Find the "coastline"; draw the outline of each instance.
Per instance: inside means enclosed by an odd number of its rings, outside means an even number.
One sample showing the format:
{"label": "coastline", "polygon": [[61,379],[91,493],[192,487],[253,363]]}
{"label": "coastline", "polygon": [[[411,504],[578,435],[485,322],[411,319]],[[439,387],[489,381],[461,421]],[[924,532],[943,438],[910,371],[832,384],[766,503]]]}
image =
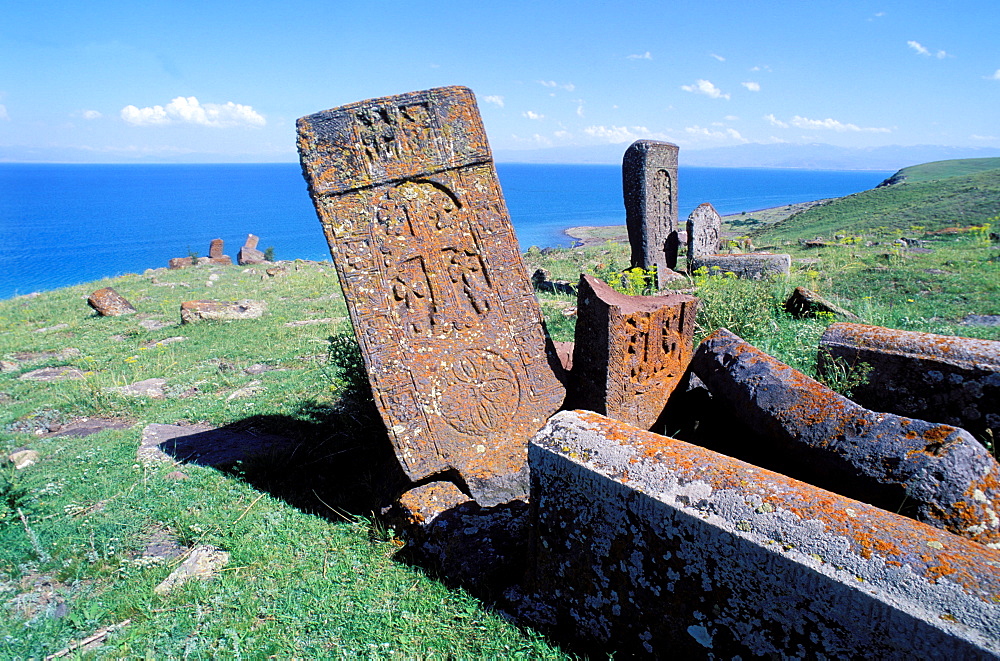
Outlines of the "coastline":
{"label": "coastline", "polygon": [[[756,227],[779,222],[799,212],[824,204],[834,198],[828,198],[820,200],[784,205],[721,216],[723,225],[722,230],[723,236],[737,236],[743,234],[748,226]],[[628,243],[627,225],[614,225],[612,226],[576,226],[565,229],[563,233],[576,241],[575,247],[586,247],[602,244],[608,241],[624,244]]]}

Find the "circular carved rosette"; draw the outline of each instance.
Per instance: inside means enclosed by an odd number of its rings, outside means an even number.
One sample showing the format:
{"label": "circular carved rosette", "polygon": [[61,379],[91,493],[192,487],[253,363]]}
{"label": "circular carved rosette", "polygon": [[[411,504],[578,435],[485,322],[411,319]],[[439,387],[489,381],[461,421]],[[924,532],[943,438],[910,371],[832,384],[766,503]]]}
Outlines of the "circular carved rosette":
{"label": "circular carved rosette", "polygon": [[441,373],[439,384],[441,395],[441,414],[447,424],[463,434],[482,436],[506,427],[520,406],[520,388],[515,370],[504,357],[492,352],[478,349],[466,349],[458,353],[451,365]]}

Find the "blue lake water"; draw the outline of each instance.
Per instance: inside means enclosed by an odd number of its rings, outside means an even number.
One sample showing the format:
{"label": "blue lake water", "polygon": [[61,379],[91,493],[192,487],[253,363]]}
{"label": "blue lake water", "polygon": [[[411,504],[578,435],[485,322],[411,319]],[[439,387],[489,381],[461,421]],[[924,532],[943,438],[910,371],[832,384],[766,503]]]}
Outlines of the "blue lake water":
{"label": "blue lake water", "polygon": [[[276,259],[329,259],[329,253],[298,164],[114,165],[0,164],[0,299],[166,265],[169,258],[187,256],[191,251],[206,256],[211,239],[224,238],[227,254],[235,257],[248,232],[261,236],[259,248],[273,247]],[[562,231],[578,225],[619,225],[624,223],[620,165],[497,164],[498,173],[521,248],[570,245],[572,241]],[[845,195],[871,188],[893,173],[885,171],[835,171],[681,167],[678,176],[679,210],[682,220],[701,202],[711,202],[721,214],[726,214]]]}

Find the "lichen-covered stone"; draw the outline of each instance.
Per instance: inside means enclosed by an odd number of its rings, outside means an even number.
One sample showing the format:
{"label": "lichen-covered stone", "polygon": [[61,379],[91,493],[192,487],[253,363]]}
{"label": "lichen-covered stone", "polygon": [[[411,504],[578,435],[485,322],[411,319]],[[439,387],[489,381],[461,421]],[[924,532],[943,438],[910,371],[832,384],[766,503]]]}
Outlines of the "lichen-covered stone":
{"label": "lichen-covered stone", "polygon": [[298,146],[304,174],[329,244],[377,404],[402,467],[411,479],[419,480],[456,469],[480,505],[493,505],[526,495],[526,449],[528,439],[562,403],[565,391],[552,370],[541,313],[520,256],[472,91],[456,86],[359,102],[299,119]]}
{"label": "lichen-covered stone", "polygon": [[617,292],[601,281],[588,275],[581,275],[578,290],[578,317],[572,363],[573,367],[569,399],[571,406],[595,411],[644,429],[651,429],[660,417],[669,397],[684,375],[692,354],[693,332],[698,299],[682,294],[663,296],[631,296]]}
{"label": "lichen-covered stone", "polygon": [[651,140],[639,140],[631,144],[623,156],[622,176],[626,222],[632,253],[631,266],[649,270],[655,268],[657,272],[668,273],[676,267],[679,243],[677,174],[679,146],[671,143]]}
{"label": "lichen-covered stone", "polygon": [[710,203],[702,203],[691,212],[686,222],[688,274],[692,274],[695,268],[693,260],[699,257],[718,254],[720,249],[721,225],[721,217]]}
{"label": "lichen-covered stone", "polygon": [[963,429],[866,409],[761,351],[725,329],[718,330],[700,344],[691,363],[692,370],[736,417],[774,444],[775,451],[788,455],[808,474],[828,488],[893,511],[912,513],[919,520],[985,544],[1000,545],[1000,466],[980,443]]}
{"label": "lichen-covered stone", "polygon": [[865,363],[870,366],[866,380],[852,389],[852,399],[869,408],[959,426],[981,439],[1000,444],[1000,342],[899,330],[861,324],[835,323],[826,330],[820,341],[819,361],[821,371],[831,368],[831,358],[849,366]]}
{"label": "lichen-covered stone", "polygon": [[816,317],[818,313],[826,313],[854,321],[861,321],[856,315],[831,302],[819,294],[802,286],[798,286],[784,303],[784,310],[796,318],[809,317]]}
{"label": "lichen-covered stone", "polygon": [[559,412],[532,441],[529,452],[533,529],[527,580],[519,592],[521,616],[561,637],[571,638],[581,652],[662,658],[993,658],[1000,653],[1000,552],[934,528],[693,445],[639,430],[591,412]]}
{"label": "lichen-covered stone", "polygon": [[88,305],[96,311],[101,316],[118,316],[132,314],[137,312],[136,308],[124,297],[111,287],[107,287],[94,291],[87,299]]}
{"label": "lichen-covered stone", "polygon": [[742,255],[705,255],[688,259],[690,273],[696,273],[704,268],[707,275],[724,275],[730,273],[741,279],[761,280],[773,277],[786,276],[790,274],[791,257],[787,254],[754,253]]}

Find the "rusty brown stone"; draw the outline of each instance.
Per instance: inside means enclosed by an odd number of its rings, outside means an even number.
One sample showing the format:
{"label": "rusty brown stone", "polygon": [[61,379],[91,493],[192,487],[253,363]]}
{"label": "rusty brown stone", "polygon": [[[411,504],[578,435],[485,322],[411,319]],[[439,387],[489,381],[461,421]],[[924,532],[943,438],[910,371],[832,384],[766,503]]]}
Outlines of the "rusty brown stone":
{"label": "rusty brown stone", "polygon": [[260,238],[252,233],[248,235],[243,247],[252,250],[256,250]]}
{"label": "rusty brown stone", "polygon": [[691,358],[697,298],[681,294],[651,297],[631,296],[617,292],[601,281],[582,274],[578,289],[578,318],[573,356],[570,401],[573,407],[595,411],[644,429],[651,429],[660,417],[669,397],[682,378]]}
{"label": "rusty brown stone", "polygon": [[100,316],[118,316],[137,313],[136,309],[131,303],[115,290],[110,287],[106,287],[93,292],[87,299],[88,305],[94,309]]}
{"label": "rusty brown stone", "polygon": [[820,340],[819,367],[824,371],[831,369],[830,359],[842,361],[851,366],[863,363],[870,366],[866,380],[852,389],[852,398],[868,408],[958,426],[983,440],[1000,443],[1000,342],[899,330],[844,322],[830,325]]}
{"label": "rusty brown stone", "polygon": [[178,269],[185,268],[191,266],[195,264],[195,258],[187,257],[182,258],[171,258],[168,263],[168,269]]}
{"label": "rusty brown stone", "polygon": [[210,241],[209,253],[209,257],[213,259],[219,258],[223,256],[224,246],[224,242],[222,238],[217,238]]}
{"label": "rusty brown stone", "polygon": [[867,409],[768,355],[727,330],[721,328],[702,342],[691,361],[691,369],[708,387],[718,400],[745,424],[773,444],[774,451],[792,459],[808,478],[821,486],[891,511],[900,511],[926,523],[984,544],[1000,544],[1000,465],[965,429]]}
{"label": "rusty brown stone", "polygon": [[465,88],[449,87],[354,103],[299,119],[298,146],[304,173],[332,253],[377,404],[402,467],[411,479],[419,480],[455,469],[479,504],[488,506],[526,495],[526,451],[528,439],[562,403],[565,392],[551,369],[542,317],[518,249],[472,91]]}
{"label": "rusty brown stone", "polygon": [[244,245],[241,248],[237,256],[237,260],[240,265],[266,263],[265,254],[257,249],[259,238],[255,235],[249,233]]}
{"label": "rusty brown stone", "polygon": [[626,211],[626,223],[632,251],[631,266],[665,273],[676,268],[679,243],[677,174],[679,147],[673,143],[650,140],[637,140],[627,149],[623,157],[623,192]]}

